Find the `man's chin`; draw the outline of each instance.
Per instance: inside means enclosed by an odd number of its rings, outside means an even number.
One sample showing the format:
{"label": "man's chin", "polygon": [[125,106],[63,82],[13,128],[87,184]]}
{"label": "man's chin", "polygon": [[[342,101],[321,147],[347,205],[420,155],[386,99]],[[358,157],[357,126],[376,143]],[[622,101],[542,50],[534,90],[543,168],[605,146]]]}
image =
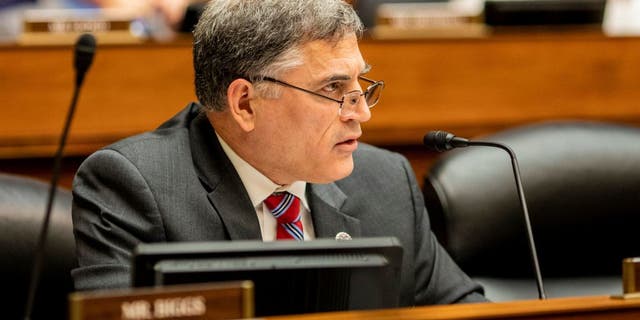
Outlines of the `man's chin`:
{"label": "man's chin", "polygon": [[330,183],[343,179],[349,176],[353,172],[354,166],[353,162],[353,158],[351,156],[347,159],[341,160],[340,163],[324,170],[324,174],[316,175],[315,181],[308,181],[314,183],[319,183],[323,184]]}

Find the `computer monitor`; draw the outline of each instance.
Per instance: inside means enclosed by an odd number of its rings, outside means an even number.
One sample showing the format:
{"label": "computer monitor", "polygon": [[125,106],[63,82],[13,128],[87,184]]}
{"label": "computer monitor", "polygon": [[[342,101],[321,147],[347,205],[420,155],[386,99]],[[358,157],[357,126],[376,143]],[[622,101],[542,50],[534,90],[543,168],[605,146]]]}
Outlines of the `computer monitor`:
{"label": "computer monitor", "polygon": [[134,250],[132,270],[132,286],[139,287],[222,281],[249,280],[254,281],[255,311],[256,316],[349,310],[376,309],[397,307],[399,302],[400,278],[402,255],[402,248],[397,238],[360,238],[349,240],[320,239],[311,241],[277,241],[271,242],[251,241],[195,242],[141,244]]}

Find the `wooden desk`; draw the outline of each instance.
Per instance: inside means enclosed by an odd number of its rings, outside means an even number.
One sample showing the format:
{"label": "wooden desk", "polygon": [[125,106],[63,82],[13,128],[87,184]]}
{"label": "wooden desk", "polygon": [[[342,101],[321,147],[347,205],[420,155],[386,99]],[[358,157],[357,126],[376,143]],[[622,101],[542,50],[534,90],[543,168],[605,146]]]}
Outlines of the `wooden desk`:
{"label": "wooden desk", "polygon": [[[374,108],[372,120],[364,125],[364,141],[396,150],[408,155],[419,178],[433,158],[421,150],[421,139],[425,132],[435,129],[448,130],[462,136],[477,136],[520,124],[549,119],[574,118],[622,122],[640,125],[640,37],[608,38],[598,34],[567,33],[557,34],[496,36],[482,39],[440,40],[362,41],[361,47],[364,57],[374,67],[370,75],[373,79],[384,79],[387,85],[380,104]],[[93,68],[88,72],[65,154],[81,158],[105,145],[127,136],[155,128],[194,98],[190,41],[179,41],[171,44],[121,45],[99,46]],[[0,95],[4,104],[0,110],[0,159],[9,159],[13,168],[20,159],[49,157],[53,154],[71,96],[73,77],[71,47],[30,47],[0,46]]]}
{"label": "wooden desk", "polygon": [[579,297],[552,299],[543,301],[536,300],[495,303],[435,306],[381,310],[341,312],[288,316],[267,317],[266,320],[327,320],[331,319],[352,320],[448,320],[492,319],[563,320],[581,320],[600,319],[605,320],[640,319],[640,300],[614,300],[604,296],[596,297]]}

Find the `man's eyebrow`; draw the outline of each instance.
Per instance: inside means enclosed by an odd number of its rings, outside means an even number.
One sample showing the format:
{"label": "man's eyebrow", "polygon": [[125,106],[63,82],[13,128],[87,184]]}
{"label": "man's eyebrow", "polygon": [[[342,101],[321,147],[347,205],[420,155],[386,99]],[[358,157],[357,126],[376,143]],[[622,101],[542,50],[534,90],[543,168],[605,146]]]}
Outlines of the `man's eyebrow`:
{"label": "man's eyebrow", "polygon": [[[335,81],[340,81],[351,80],[352,78],[351,76],[347,75],[343,75],[337,74],[339,75],[332,75],[326,78],[324,81],[328,82]],[[363,75],[367,73],[371,70],[371,65],[367,64],[365,64],[362,70],[359,74],[359,76]]]}
{"label": "man's eyebrow", "polygon": [[325,79],[326,82],[337,81],[339,81],[350,80],[352,77],[348,75],[341,75],[337,74],[339,75],[332,75]]}

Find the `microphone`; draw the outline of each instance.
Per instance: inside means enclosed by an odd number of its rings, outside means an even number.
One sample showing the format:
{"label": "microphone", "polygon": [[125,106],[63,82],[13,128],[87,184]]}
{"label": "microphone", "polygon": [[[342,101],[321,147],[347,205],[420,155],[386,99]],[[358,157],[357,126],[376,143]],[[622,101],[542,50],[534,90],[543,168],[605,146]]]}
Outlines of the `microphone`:
{"label": "microphone", "polygon": [[74,67],[76,71],[76,81],[75,83],[76,87],[80,87],[82,85],[85,75],[92,63],[96,47],[96,41],[94,36],[90,34],[82,34],[77,41],[75,45],[74,56]]}
{"label": "microphone", "polygon": [[429,149],[435,151],[441,152],[445,151],[450,150],[457,147],[467,147],[469,144],[469,140],[463,138],[457,137],[450,133],[443,131],[432,131],[423,137],[423,144]]}
{"label": "microphone", "polygon": [[44,250],[50,218],[60,173],[63,152],[72,120],[75,110],[80,89],[82,85],[85,75],[92,63],[96,47],[96,41],[93,35],[89,34],[83,34],[77,39],[74,50],[74,67],[76,71],[76,80],[72,100],[68,110],[67,116],[54,159],[54,163],[43,223],[39,235],[38,241],[34,253],[34,262],[31,273],[30,282],[25,310],[24,319],[30,320],[39,280]]}
{"label": "microphone", "polygon": [[510,156],[518,194],[524,215],[528,241],[533,266],[535,274],[539,298],[541,300],[546,299],[546,294],[543,286],[542,277],[537,256],[537,252],[533,235],[527,206],[521,181],[521,177],[516,156],[512,149],[506,145],[500,143],[485,141],[473,141],[456,136],[451,133],[443,131],[430,131],[423,139],[424,145],[427,149],[440,152],[450,150],[454,148],[472,146],[482,146],[495,147],[506,151]]}

